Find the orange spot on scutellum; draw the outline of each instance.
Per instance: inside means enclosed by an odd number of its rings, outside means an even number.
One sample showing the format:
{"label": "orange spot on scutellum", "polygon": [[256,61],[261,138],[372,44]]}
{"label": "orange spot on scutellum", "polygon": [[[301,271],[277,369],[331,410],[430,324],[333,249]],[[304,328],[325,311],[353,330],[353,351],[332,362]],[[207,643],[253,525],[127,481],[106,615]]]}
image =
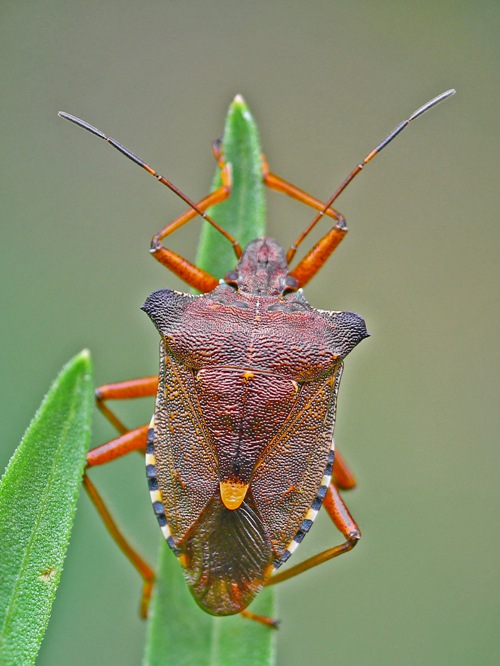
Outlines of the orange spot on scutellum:
{"label": "orange spot on scutellum", "polygon": [[249,486],[250,485],[237,481],[220,481],[220,487],[221,499],[226,508],[233,510],[237,509],[242,504]]}

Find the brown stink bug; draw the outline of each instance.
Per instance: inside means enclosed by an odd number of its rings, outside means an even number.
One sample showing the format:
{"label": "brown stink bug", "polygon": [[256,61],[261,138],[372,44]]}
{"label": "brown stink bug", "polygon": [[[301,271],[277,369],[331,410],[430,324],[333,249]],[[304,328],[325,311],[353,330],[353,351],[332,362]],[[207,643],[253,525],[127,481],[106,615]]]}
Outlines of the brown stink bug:
{"label": "brown stink bug", "polygon": [[[243,614],[271,625],[274,621],[251,614],[245,609],[263,586],[280,582],[354,548],[361,534],[338,492],[355,486],[354,478],[333,444],[336,401],[345,356],[367,335],[364,320],[354,313],[314,309],[305,299],[301,288],[316,274],[348,231],[343,216],[331,205],[364,166],[417,117],[454,93],[451,89],[428,102],[395,128],[351,173],[325,204],[268,171],[263,161],[262,182],[316,209],[319,213],[286,253],[276,239],[258,238],[242,249],[237,241],[204,211],[227,198],[231,191],[231,167],[224,159],[220,144],[214,149],[222,170],[222,186],[196,204],[126,148],[87,123],[64,112],[60,115],[104,139],[179,195],[191,208],[153,237],[151,253],[160,262],[202,294],[196,296],[166,289],[150,294],[143,307],[161,334],[159,376],[101,386],[97,391],[97,404],[121,435],[88,453],[88,467],[102,464],[134,450],[146,449],[146,466],[152,505],[163,534],[182,566],[185,579],[198,605],[213,615]],[[220,280],[162,245],[164,238],[199,214],[231,243],[239,263]],[[275,573],[304,539],[323,504],[345,541],[282,572]],[[145,580],[141,613],[146,614],[155,574],[124,538],[87,475],[83,484],[117,542]],[[105,403],[109,400],[156,395],[155,414],[150,424],[128,431]],[[293,269],[289,266],[299,246],[323,216],[332,217],[334,224]]]}

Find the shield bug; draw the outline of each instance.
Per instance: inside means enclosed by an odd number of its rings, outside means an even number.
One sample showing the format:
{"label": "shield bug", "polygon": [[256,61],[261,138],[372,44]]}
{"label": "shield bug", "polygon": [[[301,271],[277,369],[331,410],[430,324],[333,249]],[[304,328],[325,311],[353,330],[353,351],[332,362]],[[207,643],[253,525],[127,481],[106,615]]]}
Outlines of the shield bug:
{"label": "shield bug", "polygon": [[[151,293],[143,307],[160,333],[160,375],[100,387],[96,392],[98,406],[121,435],[88,453],[88,467],[102,464],[134,450],[146,449],[146,468],[152,504],[163,535],[182,565],[185,579],[198,605],[215,616],[242,613],[271,625],[273,621],[251,614],[245,609],[263,586],[278,583],[354,548],[361,534],[338,492],[355,486],[355,479],[333,444],[336,402],[345,357],[367,334],[364,320],[354,313],[314,309],[306,300],[301,289],[318,271],[347,233],[345,219],[332,205],[365,165],[416,118],[454,93],[450,89],[425,104],[399,125],[355,167],[326,203],[318,200],[270,172],[263,160],[262,177],[264,184],[318,210],[316,216],[287,252],[274,238],[256,238],[242,250],[237,240],[205,212],[208,208],[225,200],[231,193],[231,165],[224,161],[223,146],[215,143],[215,153],[221,168],[222,186],[196,204],[133,153],[86,122],[61,111],[60,115],[108,142],[184,199],[190,209],[152,237],[151,253],[157,260],[202,294],[196,296],[166,289]],[[166,247],[162,241],[199,214],[232,244],[238,264],[221,279],[208,273]],[[345,541],[277,574],[309,531],[323,504]],[[143,577],[142,614],[146,614],[155,574],[124,538],[87,474],[84,485],[115,540]],[[129,431],[106,405],[108,400],[157,395],[152,423]],[[325,215],[333,220],[333,225],[295,266],[290,266],[298,248]]]}

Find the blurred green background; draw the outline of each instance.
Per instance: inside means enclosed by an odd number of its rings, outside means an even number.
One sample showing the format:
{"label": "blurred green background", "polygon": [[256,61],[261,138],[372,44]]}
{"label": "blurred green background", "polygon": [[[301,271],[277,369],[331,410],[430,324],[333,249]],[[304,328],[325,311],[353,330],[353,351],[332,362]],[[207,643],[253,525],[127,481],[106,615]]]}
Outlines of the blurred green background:
{"label": "blurred green background", "polygon": [[[243,93],[260,126],[262,142],[273,171],[325,200],[350,170],[391,128],[431,97],[452,86],[458,94],[416,122],[353,183],[337,203],[350,225],[350,235],[305,293],[315,307],[352,310],[364,315],[372,336],[348,358],[340,397],[336,441],[358,476],[359,486],[346,499],[364,534],[355,552],[281,586],[278,664],[497,664],[499,659],[498,400],[498,276],[499,236],[497,214],[499,7],[497,0],[470,2],[273,1],[47,2],[0,3],[2,92],[1,359],[2,468],[15,447],[49,383],[64,362],[83,347],[92,349],[97,384],[157,372],[157,334],[139,307],[153,289],[183,285],[148,256],[150,236],[185,208],[176,197],[108,146],[57,117],[59,109],[84,117],[140,155],[195,200],[207,194],[214,168],[209,143],[221,133],[228,104],[236,93]],[[112,542],[86,498],[82,497],[60,590],[39,659],[39,665],[140,664],[145,629],[137,614],[141,581]],[[154,560],[159,534],[146,491],[142,460],[134,455],[92,475],[144,553]],[[306,207],[269,195],[269,234],[288,245],[312,217]],[[311,554],[340,540],[323,515],[296,557]],[[147,421],[153,407],[147,402],[118,409],[130,425]],[[198,221],[175,240],[177,250],[193,258]],[[97,414],[95,444],[114,435]]]}

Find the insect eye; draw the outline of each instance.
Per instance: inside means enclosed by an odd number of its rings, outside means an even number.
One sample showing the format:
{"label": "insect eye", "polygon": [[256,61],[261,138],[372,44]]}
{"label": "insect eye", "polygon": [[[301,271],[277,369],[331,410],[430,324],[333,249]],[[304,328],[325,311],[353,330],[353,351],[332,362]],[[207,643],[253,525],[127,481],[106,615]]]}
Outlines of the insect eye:
{"label": "insect eye", "polygon": [[224,279],[227,284],[235,287],[239,287],[238,282],[239,275],[238,271],[234,270],[233,270],[231,271],[230,271],[226,274]]}
{"label": "insect eye", "polygon": [[287,275],[286,277],[282,279],[281,284],[281,293],[283,294],[296,291],[300,287],[297,279],[291,275]]}

